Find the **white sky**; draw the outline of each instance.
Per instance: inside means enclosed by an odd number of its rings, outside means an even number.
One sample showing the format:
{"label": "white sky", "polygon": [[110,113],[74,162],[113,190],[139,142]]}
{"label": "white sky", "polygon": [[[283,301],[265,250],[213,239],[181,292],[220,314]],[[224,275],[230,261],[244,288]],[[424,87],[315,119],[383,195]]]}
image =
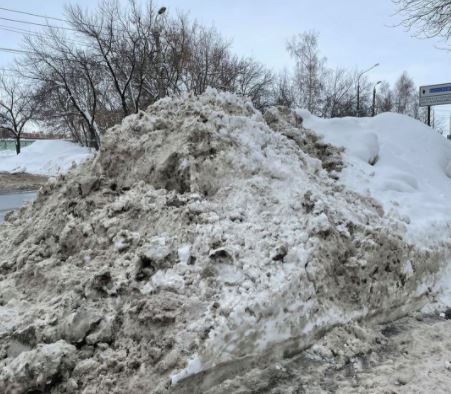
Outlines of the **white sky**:
{"label": "white sky", "polygon": [[[392,83],[405,70],[413,77],[417,85],[451,82],[451,52],[437,49],[444,44],[437,40],[422,40],[414,38],[400,27],[396,27],[400,17],[395,16],[395,7],[390,0],[280,0],[276,1],[272,0],[158,0],[157,5],[166,5],[169,13],[174,14],[178,11],[189,12],[190,16],[203,24],[216,27],[218,31],[231,41],[233,50],[240,55],[249,55],[266,64],[275,70],[292,67],[292,62],[285,49],[286,41],[295,34],[308,30],[316,30],[320,35],[320,45],[323,55],[327,57],[329,66],[363,70],[378,62],[380,66],[367,75],[374,81],[382,79]],[[63,7],[66,1],[50,0],[0,0],[0,7],[8,8],[59,17],[63,16]],[[16,48],[20,46],[20,35],[0,30],[1,46]],[[0,10],[0,17],[29,20],[39,22],[43,20]],[[14,56],[0,52],[0,67],[6,67]],[[94,7],[95,0],[75,0],[76,3],[88,8]],[[0,20],[0,25],[4,25],[31,29],[27,26]],[[444,114],[450,110],[446,107],[437,107],[438,111]]]}

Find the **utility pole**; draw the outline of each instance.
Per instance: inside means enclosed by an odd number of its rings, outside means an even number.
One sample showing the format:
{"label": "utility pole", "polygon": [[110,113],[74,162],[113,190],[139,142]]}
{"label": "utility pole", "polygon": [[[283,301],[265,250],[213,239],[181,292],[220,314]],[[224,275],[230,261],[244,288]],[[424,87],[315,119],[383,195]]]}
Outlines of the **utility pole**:
{"label": "utility pole", "polygon": [[370,71],[376,67],[379,66],[379,63],[377,63],[373,65],[373,66],[366,70],[362,72],[358,75],[357,82],[357,117],[361,116],[360,115],[360,78],[366,73]]}
{"label": "utility pole", "polygon": [[162,16],[166,11],[166,7],[161,7],[158,12],[155,18],[154,22],[155,26],[153,29],[153,34],[155,39],[156,51],[156,61],[158,69],[157,77],[158,99],[164,98],[165,94],[165,87],[163,83],[163,71],[162,56],[161,35],[163,27],[161,20]]}
{"label": "utility pole", "polygon": [[380,84],[383,81],[379,81],[374,85],[373,89],[373,93],[372,110],[372,117],[376,116],[375,115],[376,101],[376,86]]}

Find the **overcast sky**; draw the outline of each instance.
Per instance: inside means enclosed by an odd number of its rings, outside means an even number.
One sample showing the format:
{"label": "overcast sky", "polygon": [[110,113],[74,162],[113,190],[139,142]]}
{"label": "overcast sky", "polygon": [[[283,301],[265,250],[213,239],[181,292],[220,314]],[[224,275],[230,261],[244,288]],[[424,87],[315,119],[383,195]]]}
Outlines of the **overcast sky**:
{"label": "overcast sky", "polygon": [[[174,15],[177,11],[188,12],[191,17],[208,26],[213,26],[232,42],[232,48],[238,54],[252,56],[275,70],[292,67],[292,62],[285,49],[287,40],[294,35],[309,30],[316,30],[320,35],[320,47],[323,55],[327,57],[329,66],[363,70],[377,62],[381,65],[368,75],[373,80],[385,79],[392,83],[405,70],[413,77],[417,85],[451,82],[451,53],[437,48],[444,45],[440,41],[431,39],[425,40],[414,38],[400,27],[395,27],[399,22],[399,17],[395,16],[395,7],[390,0],[280,0],[276,1],[272,0],[164,0],[155,3],[167,7],[169,13]],[[59,17],[63,15],[65,2],[58,0],[0,0],[0,7],[8,8]],[[16,48],[20,46],[20,35],[0,30],[1,46]],[[43,20],[0,10],[0,17],[29,20],[39,22]],[[13,56],[0,52],[0,67],[4,67],[12,60]],[[30,29],[30,26],[0,20],[0,25]],[[75,0],[76,3],[91,9],[96,2],[92,0]]]}

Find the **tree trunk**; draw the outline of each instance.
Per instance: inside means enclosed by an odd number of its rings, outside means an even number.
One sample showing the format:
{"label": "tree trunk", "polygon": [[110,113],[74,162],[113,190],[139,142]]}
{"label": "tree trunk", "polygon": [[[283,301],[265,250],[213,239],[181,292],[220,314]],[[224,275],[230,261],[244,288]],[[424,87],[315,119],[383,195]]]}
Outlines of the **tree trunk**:
{"label": "tree trunk", "polygon": [[21,152],[21,142],[20,137],[16,137],[16,141],[15,145],[16,149],[16,153],[18,156]]}
{"label": "tree trunk", "polygon": [[99,137],[94,127],[90,126],[89,128],[90,134],[90,141],[89,146],[97,151],[99,151],[100,147],[100,144]]}

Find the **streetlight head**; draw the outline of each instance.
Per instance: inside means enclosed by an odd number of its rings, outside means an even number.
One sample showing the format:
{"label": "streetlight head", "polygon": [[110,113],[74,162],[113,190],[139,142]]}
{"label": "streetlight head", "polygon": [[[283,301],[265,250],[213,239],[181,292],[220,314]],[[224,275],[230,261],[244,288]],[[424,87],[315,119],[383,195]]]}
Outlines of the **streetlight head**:
{"label": "streetlight head", "polygon": [[377,63],[373,66],[376,67],[380,65],[380,63]]}
{"label": "streetlight head", "polygon": [[379,81],[375,84],[378,85],[382,83],[382,81]]}
{"label": "streetlight head", "polygon": [[158,12],[158,15],[163,15],[161,14],[165,13],[166,9],[166,7],[161,7]]}

